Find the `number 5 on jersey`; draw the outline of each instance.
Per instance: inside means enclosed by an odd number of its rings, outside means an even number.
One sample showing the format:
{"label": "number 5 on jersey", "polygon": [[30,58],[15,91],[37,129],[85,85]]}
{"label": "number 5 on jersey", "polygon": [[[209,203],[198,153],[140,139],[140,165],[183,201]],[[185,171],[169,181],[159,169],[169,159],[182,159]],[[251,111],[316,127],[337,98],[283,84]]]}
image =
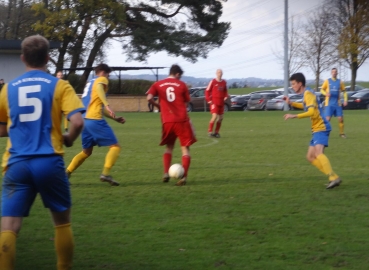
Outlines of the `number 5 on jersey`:
{"label": "number 5 on jersey", "polygon": [[31,86],[19,87],[18,92],[18,103],[19,107],[33,107],[34,109],[33,113],[19,114],[19,121],[22,122],[27,122],[36,121],[41,117],[42,111],[42,102],[39,98],[33,97],[27,97],[27,94],[41,92],[41,85],[35,85]]}

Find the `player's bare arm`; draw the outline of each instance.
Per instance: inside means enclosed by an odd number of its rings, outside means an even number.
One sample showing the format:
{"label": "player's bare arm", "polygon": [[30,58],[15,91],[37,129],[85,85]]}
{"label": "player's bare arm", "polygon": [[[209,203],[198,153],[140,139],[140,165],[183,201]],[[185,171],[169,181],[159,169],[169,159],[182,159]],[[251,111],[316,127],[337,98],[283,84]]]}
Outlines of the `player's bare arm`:
{"label": "player's bare arm", "polygon": [[297,115],[295,114],[285,114],[284,116],[284,120],[293,119],[293,118],[297,118]]}
{"label": "player's bare arm", "polygon": [[74,141],[75,141],[82,131],[84,125],[84,121],[81,113],[78,112],[69,117],[70,125],[69,132],[64,134],[63,133],[64,144],[66,147],[70,147],[72,146]]}
{"label": "player's bare arm", "polygon": [[8,137],[7,125],[1,124],[0,127],[0,137]]}
{"label": "player's bare arm", "polygon": [[159,109],[160,109],[160,104],[154,100],[154,96],[152,94],[148,94],[147,97],[147,101],[151,104]]}

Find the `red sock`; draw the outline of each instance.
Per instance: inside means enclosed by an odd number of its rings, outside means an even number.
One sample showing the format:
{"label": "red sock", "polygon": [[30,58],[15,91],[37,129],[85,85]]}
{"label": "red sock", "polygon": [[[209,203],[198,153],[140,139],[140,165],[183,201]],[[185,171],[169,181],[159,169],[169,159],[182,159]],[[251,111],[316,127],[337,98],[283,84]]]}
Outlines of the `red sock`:
{"label": "red sock", "polygon": [[165,153],[164,152],[163,157],[164,173],[168,173],[171,163],[172,155],[171,153]]}
{"label": "red sock", "polygon": [[185,173],[184,171],[184,177],[186,177],[190,166],[191,158],[189,155],[185,155],[183,156],[182,157],[182,165],[184,169]]}
{"label": "red sock", "polygon": [[216,128],[215,133],[219,133],[219,132],[221,125],[222,122],[220,122],[218,121],[216,125]]}
{"label": "red sock", "polygon": [[214,122],[209,122],[209,125],[208,132],[213,132],[213,130]]}

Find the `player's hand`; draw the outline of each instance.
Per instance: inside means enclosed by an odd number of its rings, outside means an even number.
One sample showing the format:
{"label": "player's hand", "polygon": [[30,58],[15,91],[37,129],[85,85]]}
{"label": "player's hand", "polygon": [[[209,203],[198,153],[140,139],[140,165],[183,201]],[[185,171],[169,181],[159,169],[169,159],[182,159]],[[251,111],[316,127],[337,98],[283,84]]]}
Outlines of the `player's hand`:
{"label": "player's hand", "polygon": [[290,104],[291,103],[290,100],[288,96],[284,96],[283,99],[287,104]]}
{"label": "player's hand", "polygon": [[212,101],[209,101],[208,104],[211,105],[213,104]]}
{"label": "player's hand", "polygon": [[344,107],[347,106],[348,102],[346,101],[344,101],[343,105]]}
{"label": "player's hand", "polygon": [[71,147],[73,144],[73,140],[72,142],[69,136],[69,133],[64,133],[63,136],[63,144],[67,147]]}
{"label": "player's hand", "polygon": [[116,117],[114,112],[110,107],[109,105],[105,107],[106,109],[109,113],[112,118],[115,119],[115,117]]}
{"label": "player's hand", "polygon": [[284,116],[284,120],[293,119],[293,118],[297,118],[297,115],[295,114],[285,114]]}
{"label": "player's hand", "polygon": [[326,97],[330,97],[331,95],[328,91],[326,94]]}
{"label": "player's hand", "polygon": [[119,123],[123,124],[127,121],[122,117],[116,117],[114,120]]}

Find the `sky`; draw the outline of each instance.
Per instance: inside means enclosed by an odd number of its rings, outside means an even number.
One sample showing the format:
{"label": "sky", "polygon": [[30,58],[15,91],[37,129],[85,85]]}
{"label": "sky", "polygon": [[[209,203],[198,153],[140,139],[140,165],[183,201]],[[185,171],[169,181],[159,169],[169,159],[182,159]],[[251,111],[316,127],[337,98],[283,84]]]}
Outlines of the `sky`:
{"label": "sky", "polygon": [[[220,21],[231,22],[232,29],[222,46],[211,51],[206,59],[200,58],[193,64],[180,57],[170,57],[164,52],[153,54],[148,57],[146,62],[127,61],[118,42],[113,41],[108,54],[107,59],[110,66],[163,66],[168,67],[175,63],[181,66],[187,76],[211,78],[215,76],[216,69],[221,68],[226,79],[255,77],[266,79],[284,79],[284,70],[275,52],[283,51],[284,9],[285,0],[229,0],[223,4],[223,14]],[[312,11],[321,5],[322,0],[289,0],[289,7],[288,11],[289,17],[293,16],[304,21]],[[369,81],[369,61],[358,70],[357,80]],[[346,81],[351,80],[350,70],[338,64],[334,67],[339,68],[339,76]],[[314,75],[307,67],[301,70],[308,79],[314,79]],[[322,73],[322,78],[330,78],[330,69]],[[147,74],[147,71],[131,71],[126,74]],[[158,74],[167,74],[169,70],[163,69]]]}

